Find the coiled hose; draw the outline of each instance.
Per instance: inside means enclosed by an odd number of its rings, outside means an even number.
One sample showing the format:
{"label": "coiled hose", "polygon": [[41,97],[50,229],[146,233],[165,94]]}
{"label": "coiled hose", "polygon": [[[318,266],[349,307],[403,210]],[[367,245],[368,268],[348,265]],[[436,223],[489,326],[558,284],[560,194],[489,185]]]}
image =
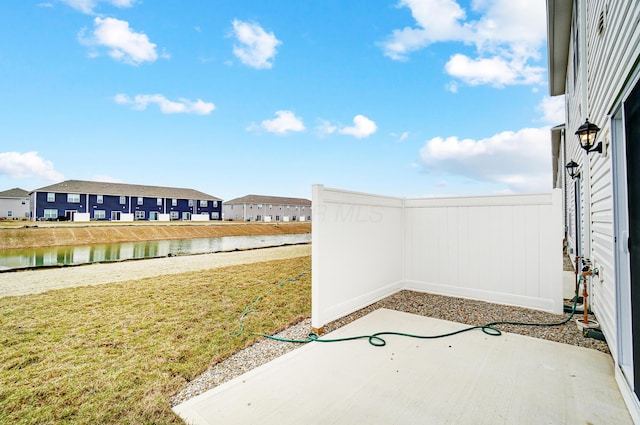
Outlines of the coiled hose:
{"label": "coiled hose", "polygon": [[[422,335],[393,331],[384,331],[378,332],[368,335],[362,335],[332,339],[322,338],[315,332],[310,332],[305,339],[288,339],[266,334],[252,333],[255,335],[260,335],[266,338],[281,342],[305,344],[310,342],[333,343],[365,339],[372,345],[378,347],[385,346],[387,343],[383,336],[400,336],[419,339],[439,339],[479,329],[484,333],[491,336],[498,336],[502,335],[502,331],[496,326],[507,325],[549,327],[560,326],[569,322],[575,314],[580,284],[584,281],[581,276],[576,289],[576,293],[570,315],[562,321],[549,323],[539,323],[508,321],[496,321],[487,323],[483,325],[470,326],[459,330],[441,334],[431,335]],[[240,336],[244,331],[244,318],[249,314],[256,311],[254,307],[260,300],[275,288],[275,287],[268,290],[264,295],[259,297],[246,307],[240,318],[240,330],[233,336]],[[289,278],[279,283],[277,287],[283,286],[286,282],[295,281],[297,278]],[[302,272],[298,277],[305,276]]]}

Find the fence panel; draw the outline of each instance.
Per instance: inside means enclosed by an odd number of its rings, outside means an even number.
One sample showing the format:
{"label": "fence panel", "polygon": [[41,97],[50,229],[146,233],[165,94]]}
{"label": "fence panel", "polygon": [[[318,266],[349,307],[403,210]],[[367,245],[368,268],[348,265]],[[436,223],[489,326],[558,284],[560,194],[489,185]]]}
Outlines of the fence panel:
{"label": "fence panel", "polygon": [[330,189],[315,184],[313,192],[312,253],[313,257],[312,324],[316,328],[403,289],[413,290],[520,306],[562,314],[562,226],[560,189],[550,194],[477,197],[404,199]]}

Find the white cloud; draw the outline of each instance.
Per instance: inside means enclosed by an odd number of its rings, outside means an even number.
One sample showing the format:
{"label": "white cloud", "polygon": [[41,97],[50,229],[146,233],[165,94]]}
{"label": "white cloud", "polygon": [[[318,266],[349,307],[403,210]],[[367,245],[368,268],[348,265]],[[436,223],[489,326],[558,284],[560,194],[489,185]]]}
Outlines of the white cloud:
{"label": "white cloud", "polygon": [[545,72],[545,68],[527,66],[519,62],[506,60],[505,58],[497,56],[489,58],[481,58],[473,59],[461,54],[454,54],[444,67],[449,75],[456,77],[470,85],[490,84],[496,87],[502,87],[506,85],[539,83],[543,81]]}
{"label": "white cloud", "polygon": [[408,138],[410,134],[407,130],[399,135],[396,133],[391,133],[390,136],[394,138],[398,143],[402,142]]}
{"label": "white cloud", "polygon": [[553,125],[561,124],[565,122],[565,97],[563,95],[553,97],[545,96],[540,104],[537,108],[542,112],[542,116],[541,120],[545,123]]}
{"label": "white cloud", "polygon": [[[473,58],[460,54],[454,54],[446,66],[446,71],[451,75],[469,84],[490,84],[498,87],[514,84],[539,84],[544,80],[545,68],[529,65],[530,61],[539,60],[545,39],[545,2],[525,0],[477,0],[472,3],[473,11],[480,16],[478,20],[467,20],[466,11],[454,0],[401,0],[398,6],[410,8],[416,26],[396,30],[381,44],[384,54],[395,60],[406,60],[410,53],[424,48],[436,42],[457,42],[476,46],[477,57]],[[449,90],[455,92],[458,86],[450,86]]]}
{"label": "white cloud", "polygon": [[539,48],[544,46],[544,42],[546,38],[546,11],[544,2],[533,2],[529,0],[489,0],[487,1],[475,1],[474,7],[477,12],[482,14],[482,18],[478,21],[470,24],[474,27],[475,36],[473,40],[481,50],[488,49],[494,50],[506,48],[518,55],[539,57]]}
{"label": "white cloud", "polygon": [[236,57],[245,65],[258,69],[268,69],[272,67],[272,62],[277,52],[276,47],[283,43],[276,38],[273,32],[267,33],[259,24],[249,23],[237,20],[233,20],[233,32],[238,44],[234,45],[233,52]]}
{"label": "white cloud", "polygon": [[163,114],[185,113],[189,114],[206,115],[210,114],[215,108],[214,104],[210,102],[205,102],[200,99],[193,101],[187,99],[181,98],[176,101],[172,101],[160,94],[142,94],[136,95],[133,99],[125,94],[118,94],[114,96],[114,101],[119,104],[127,104],[132,105],[135,110],[144,110],[150,104],[157,104]]}
{"label": "white cloud", "polygon": [[131,7],[135,4],[137,0],[61,0],[61,1],[74,9],[86,14],[94,14],[94,10],[99,3],[106,3],[119,8],[126,8]]}
{"label": "white cloud", "polygon": [[[133,65],[138,65],[144,62],[154,62],[158,57],[156,50],[156,45],[150,41],[146,34],[133,31],[129,26],[128,22],[112,18],[104,18],[96,17],[94,20],[94,30],[91,37],[85,38],[85,30],[82,30],[79,35],[80,42],[87,45],[107,48],[109,56],[116,60]],[[95,57],[98,52],[90,52],[89,57]],[[165,53],[163,56],[168,57]]]}
{"label": "white cloud", "polygon": [[[268,132],[283,135],[293,132],[301,132],[305,130],[305,127],[301,118],[295,116],[292,111],[280,110],[275,113],[277,117],[272,120],[263,120],[260,127]],[[249,130],[256,129],[253,125]]]}
{"label": "white cloud", "polygon": [[52,162],[39,157],[38,152],[33,151],[24,153],[14,152],[8,152],[0,153],[0,175],[6,175],[12,178],[41,178],[52,181],[57,181],[64,180],[63,175],[55,170]]}
{"label": "white cloud", "polygon": [[316,133],[321,137],[322,137],[333,134],[337,131],[337,126],[326,120],[320,120],[320,124],[316,127]]}
{"label": "white cloud", "polygon": [[453,0],[401,0],[398,7],[408,7],[411,11],[412,15],[418,26],[413,28],[409,27],[393,31],[386,41],[381,44],[385,55],[395,60],[406,60],[409,53],[423,48],[435,42],[453,40],[462,40],[470,38],[469,30],[460,22],[466,15],[463,9]]}
{"label": "white cloud", "polygon": [[512,192],[545,192],[551,190],[551,168],[549,160],[549,128],[528,128],[515,132],[506,131],[481,140],[436,137],[427,141],[420,151],[420,163],[428,172],[462,176],[478,181],[503,184]]}
{"label": "white cloud", "polygon": [[357,138],[365,138],[373,134],[377,131],[377,126],[375,122],[362,115],[356,115],[353,120],[354,125],[350,127],[345,127],[339,130],[339,134],[349,135],[353,136]]}

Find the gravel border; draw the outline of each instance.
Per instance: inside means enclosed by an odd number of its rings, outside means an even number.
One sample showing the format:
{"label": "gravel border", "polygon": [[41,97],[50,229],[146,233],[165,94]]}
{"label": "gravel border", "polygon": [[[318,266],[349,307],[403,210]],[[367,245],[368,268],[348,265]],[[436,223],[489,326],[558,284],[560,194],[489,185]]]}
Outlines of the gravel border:
{"label": "gravel border", "polygon": [[[404,290],[397,293],[331,323],[323,327],[326,334],[343,326],[380,308],[384,308],[476,326],[496,321],[503,321],[533,323],[556,323],[565,320],[569,315],[558,315],[525,308],[494,304],[486,302]],[[190,384],[171,399],[172,407],[245,373],[286,353],[302,346],[302,344],[281,342],[265,338],[223,360],[189,383]],[[543,326],[501,325],[497,327],[503,331],[598,350],[610,355],[606,342],[597,339],[585,337],[578,329],[575,320],[583,316],[579,313],[564,325],[552,326]],[[311,329],[311,319],[306,319],[275,335],[287,339],[305,339]],[[400,329],[381,329],[380,331],[403,331]],[[590,321],[595,319],[589,314]]]}

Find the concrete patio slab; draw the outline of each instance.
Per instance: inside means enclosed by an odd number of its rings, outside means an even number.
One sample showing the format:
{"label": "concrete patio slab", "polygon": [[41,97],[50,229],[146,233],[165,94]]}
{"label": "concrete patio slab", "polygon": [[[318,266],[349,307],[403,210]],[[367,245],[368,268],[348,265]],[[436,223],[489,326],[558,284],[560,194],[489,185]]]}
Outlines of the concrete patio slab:
{"label": "concrete patio slab", "polygon": [[[219,424],[466,424],[633,424],[615,382],[611,356],[598,351],[507,333],[497,336],[488,335],[477,329],[457,335],[439,339],[417,339],[399,336],[387,336],[385,347],[374,347],[365,340],[331,343],[310,343],[254,370],[175,407],[174,411],[190,425]],[[380,309],[327,335],[322,339],[332,339],[385,331],[395,331],[423,335],[434,335],[464,329],[466,325],[384,309]]]}

